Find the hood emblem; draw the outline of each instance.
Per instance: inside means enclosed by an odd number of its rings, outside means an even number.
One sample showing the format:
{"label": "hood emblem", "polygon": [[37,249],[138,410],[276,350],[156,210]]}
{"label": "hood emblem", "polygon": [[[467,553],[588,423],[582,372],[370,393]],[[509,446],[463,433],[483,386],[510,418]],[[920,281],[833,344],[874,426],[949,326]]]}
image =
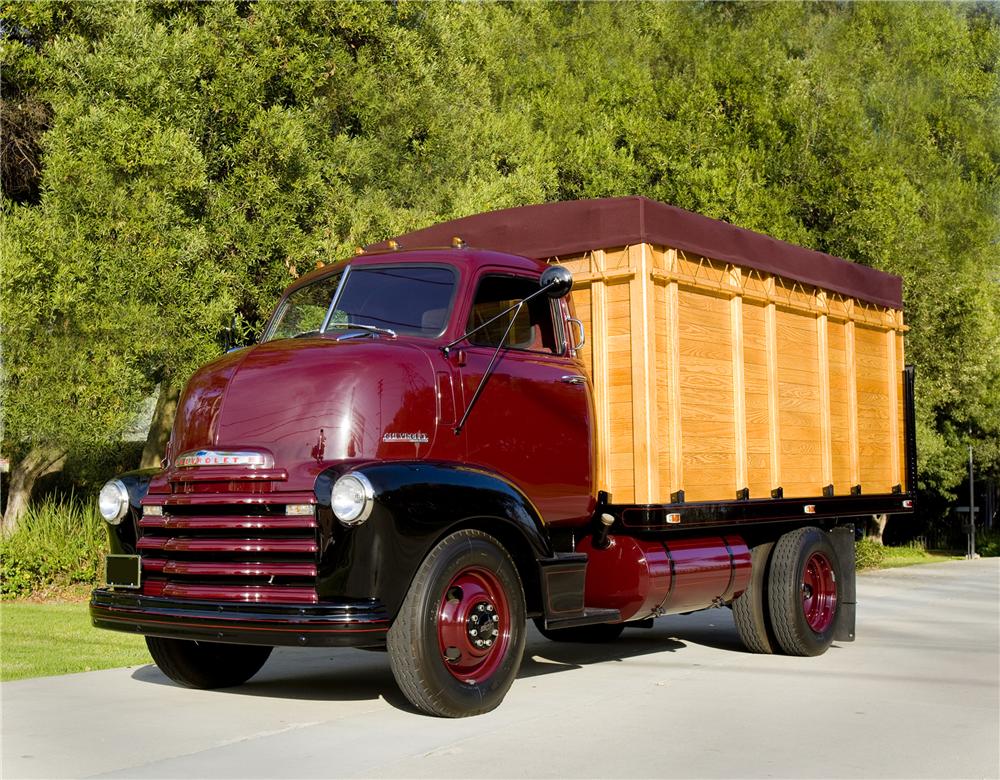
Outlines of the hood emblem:
{"label": "hood emblem", "polygon": [[200,450],[182,454],[177,459],[175,465],[179,467],[212,466],[231,466],[236,465],[266,467],[272,465],[270,456],[260,452],[242,451],[226,451]]}
{"label": "hood emblem", "polygon": [[413,433],[409,432],[391,433],[388,432],[383,435],[382,440],[385,443],[429,443],[428,435],[422,432],[417,432]]}

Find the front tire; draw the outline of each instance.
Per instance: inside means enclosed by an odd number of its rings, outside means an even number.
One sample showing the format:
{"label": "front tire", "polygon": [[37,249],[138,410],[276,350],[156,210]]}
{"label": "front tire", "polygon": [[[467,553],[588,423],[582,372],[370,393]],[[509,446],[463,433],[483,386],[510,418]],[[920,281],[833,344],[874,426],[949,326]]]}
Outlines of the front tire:
{"label": "front tire", "polygon": [[430,552],[418,570],[387,638],[390,665],[400,690],[413,705],[432,716],[461,717],[489,712],[500,704],[517,675],[525,643],[525,602],[521,583],[512,560],[496,539],[480,531],[468,529],[449,535]]}
{"label": "front tire", "polygon": [[815,527],[806,527],[788,533],[779,538],[772,555],[768,589],[771,623],[779,644],[786,654],[798,656],[815,656],[824,653],[832,643],[840,598],[841,569],[839,560],[827,534]]}
{"label": "front tire", "polygon": [[156,665],[168,678],[185,687],[201,689],[225,688],[240,685],[255,675],[262,667],[274,648],[263,646],[239,645],[174,639],[146,636],[147,647]]}

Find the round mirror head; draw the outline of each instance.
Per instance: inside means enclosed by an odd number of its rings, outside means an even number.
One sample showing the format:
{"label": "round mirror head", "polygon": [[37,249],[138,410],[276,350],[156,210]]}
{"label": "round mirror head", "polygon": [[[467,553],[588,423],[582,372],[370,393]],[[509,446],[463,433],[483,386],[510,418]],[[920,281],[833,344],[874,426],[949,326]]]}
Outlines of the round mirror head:
{"label": "round mirror head", "polygon": [[546,289],[547,295],[552,298],[559,298],[563,297],[569,293],[572,287],[573,281],[571,272],[563,266],[554,265],[547,268],[542,274],[540,280],[541,286]]}

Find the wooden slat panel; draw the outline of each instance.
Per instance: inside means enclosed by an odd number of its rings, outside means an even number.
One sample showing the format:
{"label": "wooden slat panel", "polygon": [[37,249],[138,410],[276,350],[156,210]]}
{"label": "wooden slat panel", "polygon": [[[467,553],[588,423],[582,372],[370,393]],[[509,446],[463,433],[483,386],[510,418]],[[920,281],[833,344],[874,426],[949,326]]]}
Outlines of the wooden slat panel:
{"label": "wooden slat panel", "polygon": [[[820,380],[817,331],[814,318],[780,309],[776,310],[776,325],[778,408],[782,470],[781,483],[785,497],[821,495],[823,473],[821,438],[822,424],[819,385]],[[808,479],[802,478],[802,474],[810,475]],[[785,291],[790,295],[795,291]]]}
{"label": "wooden slat panel", "polygon": [[[744,373],[745,391],[747,451],[748,463],[747,484],[752,498],[767,498],[773,486],[771,482],[771,427],[769,423],[769,390],[765,306],[745,301],[742,308]],[[761,344],[761,349],[748,348],[752,344]]]}
{"label": "wooden slat panel", "polygon": [[[747,463],[748,454],[747,447],[746,393],[743,338],[744,334],[743,309],[743,298],[736,294],[730,301],[730,314],[731,354],[733,389],[733,411],[735,439],[735,470],[734,493],[748,488]],[[742,271],[738,268],[733,266],[730,270],[730,283],[736,290],[742,287]]]}
{"label": "wooden slat panel", "polygon": [[[828,333],[828,319],[826,314],[821,313],[816,318],[818,369],[819,367],[818,384],[820,400],[820,431],[822,482],[823,486],[833,485],[830,385],[830,377]],[[817,304],[821,310],[826,310],[826,295],[822,292],[817,292]]]}
{"label": "wooden slat panel", "polygon": [[[734,414],[731,314],[729,300],[682,288],[678,293],[678,351],[682,353],[679,372],[681,388],[681,423],[684,434],[682,458],[684,477],[683,489],[688,500],[728,500],[734,498],[737,468]],[[729,351],[729,358],[694,357],[701,344],[722,343]],[[723,426],[725,433],[718,432],[718,425]]]}
{"label": "wooden slat panel", "polygon": [[866,326],[857,326],[855,330],[855,358],[857,377],[858,424],[859,438],[859,469],[862,492],[868,494],[889,492],[892,482],[892,460],[887,445],[891,442],[889,402],[889,365],[885,333]]}

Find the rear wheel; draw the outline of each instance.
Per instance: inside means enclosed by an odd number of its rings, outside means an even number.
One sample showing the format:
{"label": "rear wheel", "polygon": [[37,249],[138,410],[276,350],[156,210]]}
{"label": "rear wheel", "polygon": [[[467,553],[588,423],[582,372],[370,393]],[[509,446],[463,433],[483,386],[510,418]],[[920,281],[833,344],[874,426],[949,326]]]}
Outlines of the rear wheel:
{"label": "rear wheel", "polygon": [[751,551],[751,578],[746,591],[732,602],[732,611],[737,631],[745,647],[752,653],[771,654],[778,651],[778,643],[770,624],[768,597],[768,570],[774,542],[756,545]]}
{"label": "rear wheel", "polygon": [[146,636],[146,643],[150,653],[158,668],[171,680],[186,687],[204,689],[232,687],[244,683],[260,670],[272,652],[272,648],[264,646],[240,645],[152,637]]}
{"label": "rear wheel", "polygon": [[519,669],[525,641],[525,603],[521,583],[511,558],[496,539],[480,531],[469,529],[449,535],[436,546],[420,566],[387,638],[391,669],[402,692],[411,703],[428,714],[446,717],[461,717],[491,711],[503,700]]}
{"label": "rear wheel", "polygon": [[821,654],[832,644],[839,600],[840,564],[828,535],[816,527],[807,527],[783,535],[775,545],[771,561],[768,592],[772,628],[781,647],[788,655],[813,656]]}
{"label": "rear wheel", "polygon": [[624,623],[612,624],[596,624],[559,629],[546,629],[543,618],[537,618],[533,621],[540,633],[547,639],[555,642],[588,643],[596,644],[612,642],[621,636],[625,627]]}

